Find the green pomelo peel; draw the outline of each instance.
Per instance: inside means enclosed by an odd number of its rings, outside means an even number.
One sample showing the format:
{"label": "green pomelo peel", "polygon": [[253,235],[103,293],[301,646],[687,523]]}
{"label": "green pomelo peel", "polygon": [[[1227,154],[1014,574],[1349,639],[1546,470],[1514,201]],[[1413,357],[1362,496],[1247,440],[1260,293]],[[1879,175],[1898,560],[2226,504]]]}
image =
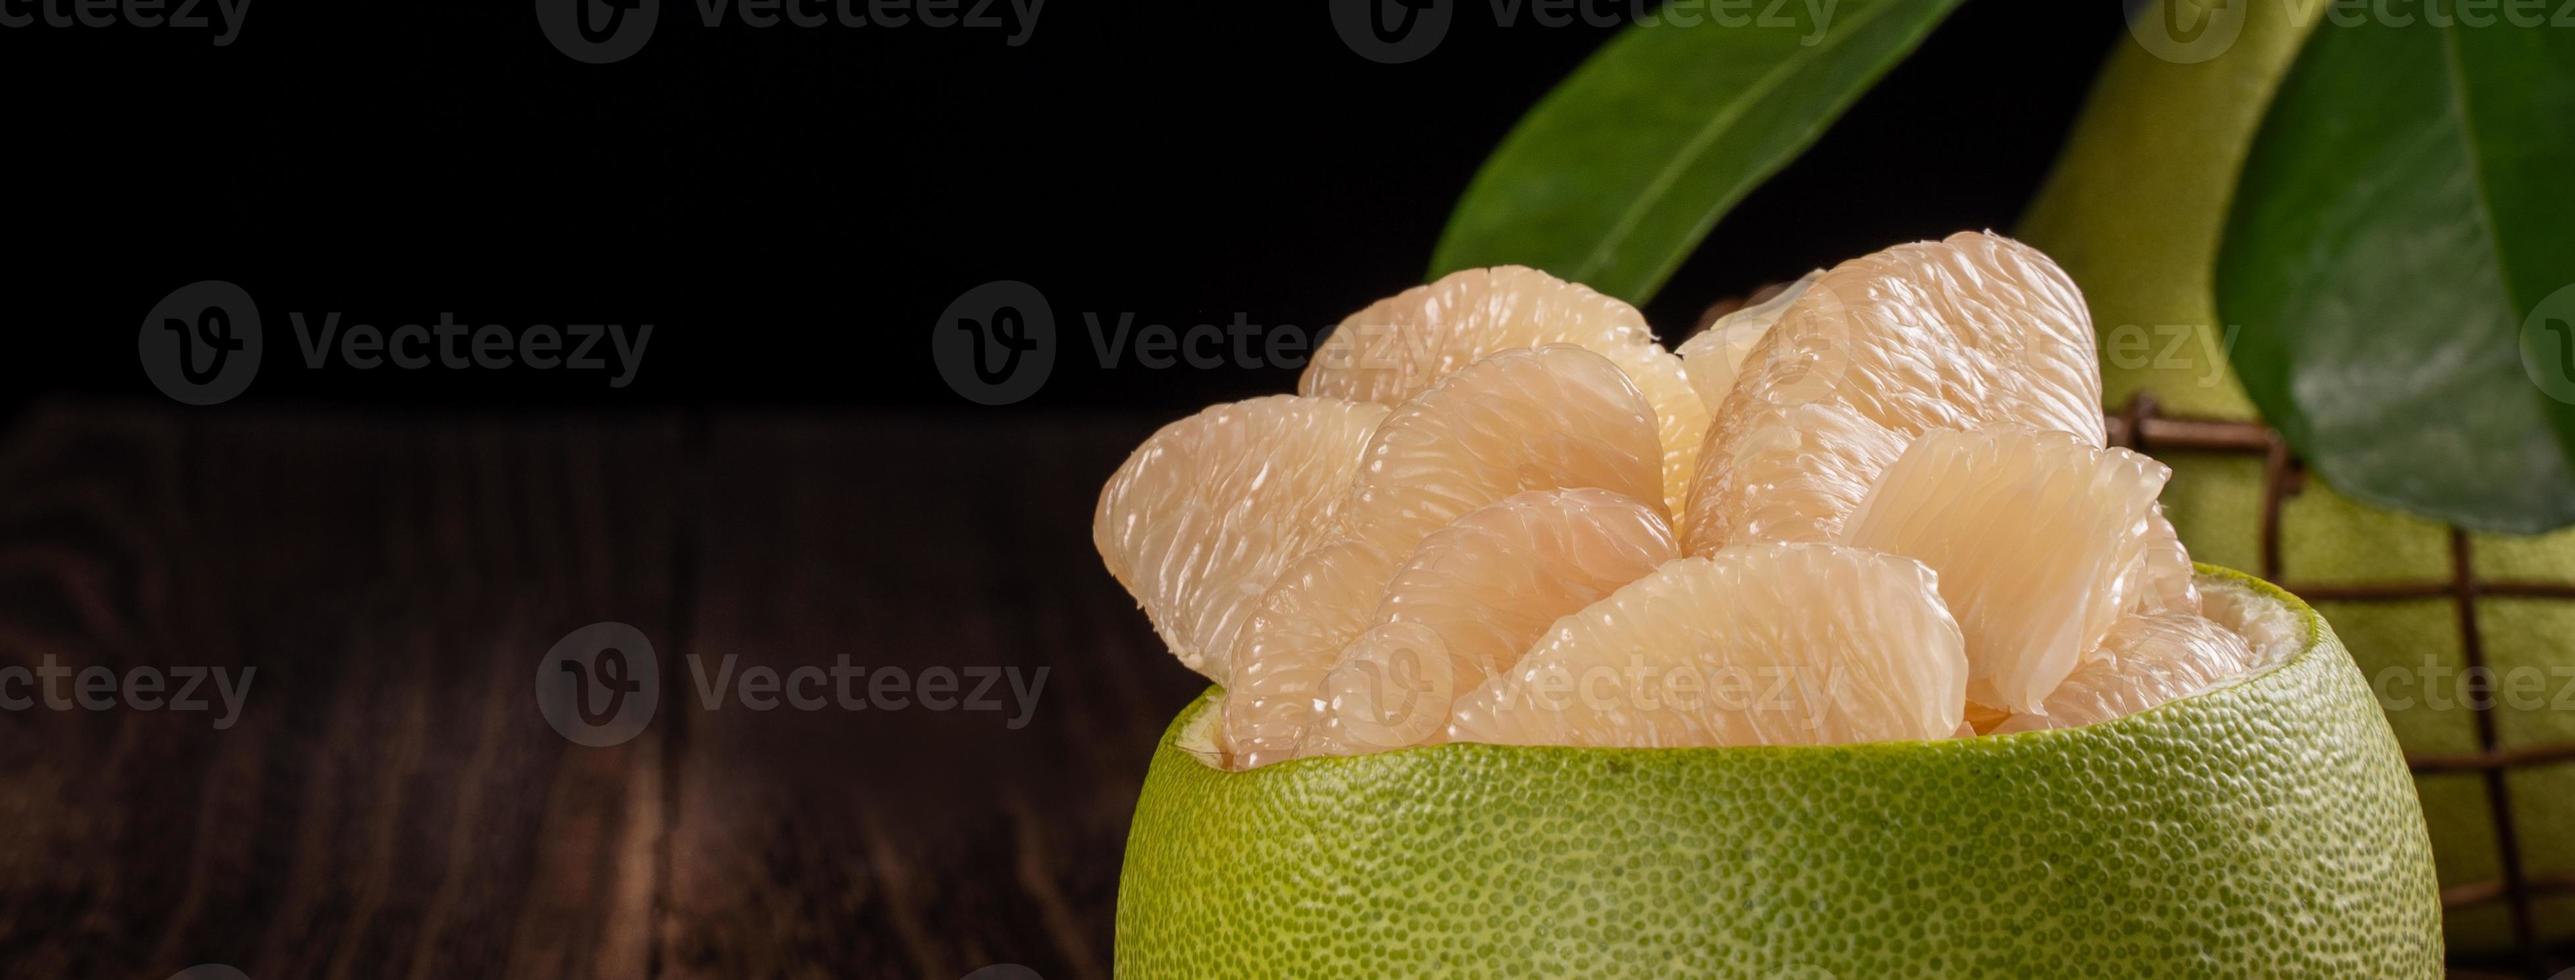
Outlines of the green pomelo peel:
{"label": "green pomelo peel", "polygon": [[1239,773],[1210,767],[1181,746],[1205,736],[1217,690],[1182,711],[1153,760],[1136,812],[1120,888],[1115,966],[1120,977],[1471,976],[2439,976],[2442,953],[2440,906],[2415,785],[2362,676],[2324,621],[2296,599],[2242,575],[2203,566],[2205,587],[2250,589],[2294,611],[2308,644],[2286,662],[2222,688],[2087,728],[1918,743],[1710,749],[1593,749],[1452,744],[1360,756],[1308,758]]}
{"label": "green pomelo peel", "polygon": [[[2236,181],[2270,102],[2323,8],[2265,1],[2232,5],[2244,15],[2240,33],[2221,55],[2196,63],[2169,62],[2129,35],[2120,37],[2060,160],[2016,234],[2057,259],[2086,291],[2100,344],[2106,408],[2117,410],[2138,394],[2151,395],[2165,415],[2240,420],[2257,418],[2227,360],[2227,331],[2217,323],[2213,269]],[[2319,603],[2378,695],[2404,747],[2419,754],[2472,753],[2479,747],[2456,604],[2438,598],[2395,602],[2343,601]],[[2448,530],[2437,523],[2355,502],[2314,479],[2283,505],[2280,579],[2297,584],[2444,583],[2451,577]],[[2497,675],[2535,681],[2541,690],[2493,698],[2499,747],[2575,743],[2575,636],[2575,603],[2484,596],[2473,602],[2486,659]],[[2263,472],[2260,458],[2170,451],[2148,447],[2176,471],[2162,502],[2193,557],[2220,565],[2259,567]],[[2444,887],[2491,882],[2503,874],[2492,803],[2482,775],[2460,772],[2424,776],[2419,787]],[[2504,781],[2528,873],[2538,876],[2575,874],[2575,838],[2545,831],[2575,821],[2575,766],[2512,771]],[[2575,529],[2534,536],[2470,534],[2472,564],[2479,578],[2575,584]],[[2449,913],[2449,945],[2474,952],[2505,948],[2512,938],[2504,906],[2490,902]],[[2536,902],[2537,938],[2546,943],[2575,937],[2575,895]],[[2137,16],[2161,17],[2160,4]]]}

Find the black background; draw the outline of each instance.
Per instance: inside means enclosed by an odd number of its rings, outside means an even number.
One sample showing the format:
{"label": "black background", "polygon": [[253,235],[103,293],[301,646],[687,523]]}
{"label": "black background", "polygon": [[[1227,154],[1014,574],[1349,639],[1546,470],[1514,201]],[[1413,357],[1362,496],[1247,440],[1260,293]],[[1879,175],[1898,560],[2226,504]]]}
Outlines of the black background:
{"label": "black background", "polygon": [[[1472,172],[1523,111],[1611,34],[1605,27],[1497,26],[1492,4],[1463,1],[1440,48],[1409,65],[1377,65],[1342,45],[1321,2],[1170,4],[1053,0],[1019,48],[986,29],[701,27],[693,0],[667,0],[659,29],[642,53],[615,65],[578,64],[547,43],[524,1],[405,4],[255,0],[234,44],[218,49],[203,32],[125,27],[0,29],[0,82],[7,90],[10,254],[8,412],[62,394],[158,400],[135,360],[135,331],[155,301],[182,283],[223,278],[245,286],[268,321],[269,355],[255,385],[225,409],[299,407],[415,413],[736,406],[893,406],[937,412],[1021,412],[1116,407],[1176,415],[1204,402],[1288,388],[1292,370],[1098,369],[1080,325],[1083,311],[1178,327],[1235,320],[1313,330],[1421,278],[1441,225]],[[2011,224],[2047,166],[2101,57],[2121,32],[2115,2],[1971,0],[1810,151],[1731,214],[1647,312],[1671,341],[1707,302],[1901,240]],[[452,313],[469,323],[654,323],[635,385],[613,391],[597,373],[305,369],[284,326],[289,310],[390,327]],[[1053,379],[1029,401],[999,410],[966,403],[938,380],[927,341],[942,310],[962,291],[992,279],[1023,279],[1044,291],[1062,327]]]}

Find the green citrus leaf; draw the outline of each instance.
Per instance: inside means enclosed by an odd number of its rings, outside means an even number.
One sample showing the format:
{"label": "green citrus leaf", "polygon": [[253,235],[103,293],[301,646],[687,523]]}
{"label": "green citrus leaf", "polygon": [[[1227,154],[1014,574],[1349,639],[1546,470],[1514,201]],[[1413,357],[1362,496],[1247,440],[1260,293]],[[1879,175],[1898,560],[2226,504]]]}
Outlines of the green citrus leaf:
{"label": "green citrus leaf", "polygon": [[1910,51],[1960,0],[1842,0],[1834,5],[1778,4],[1760,16],[1726,19],[1711,13],[1639,22],[1604,47],[1526,115],[1471,182],[1435,251],[1432,276],[1466,268],[1504,264],[1531,265],[1637,304],[1647,301],[1728,209],[1813,142],[1872,83]]}
{"label": "green citrus leaf", "polygon": [[2373,16],[2332,18],[2318,27],[2276,98],[2245,165],[2218,257],[2218,312],[2241,333],[2231,358],[2252,399],[2329,484],[2350,496],[2480,529],[2527,533],[2575,522],[2575,477],[2561,428],[2575,434],[2575,405],[2550,397],[2544,363],[2524,364],[2525,328],[2545,334],[2548,310],[2575,315],[2567,299],[2546,302],[2575,279],[2575,196],[2565,188],[2575,163],[2575,31],[2495,24],[2483,27]]}

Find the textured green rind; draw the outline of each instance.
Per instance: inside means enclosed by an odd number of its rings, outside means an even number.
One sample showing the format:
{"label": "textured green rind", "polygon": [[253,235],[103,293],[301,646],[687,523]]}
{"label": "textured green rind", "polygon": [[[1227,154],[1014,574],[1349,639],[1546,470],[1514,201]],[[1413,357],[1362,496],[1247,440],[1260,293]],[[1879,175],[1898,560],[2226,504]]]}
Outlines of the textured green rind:
{"label": "textured green rind", "polygon": [[[2218,245],[2238,177],[2266,112],[2324,5],[2235,3],[2247,16],[2241,36],[2219,57],[2193,65],[2162,61],[2129,36],[2119,38],[2059,163],[2016,232],[2054,257],[2084,287],[2100,341],[2105,405],[2115,410],[2140,393],[2152,393],[2166,414],[2248,420],[2258,416],[2233,371],[2213,292]],[[2284,520],[2282,580],[2297,582],[2443,582],[2448,578],[2445,530],[2413,517],[2359,504],[2312,480]],[[2498,739],[2507,749],[2575,740],[2575,711],[2557,707],[2575,685],[2575,602],[2486,598],[2475,601],[2488,655],[2498,669],[2521,669],[2548,680],[2545,698],[2499,710]],[[2180,453],[2158,447],[2152,453],[2177,469],[2162,499],[2191,553],[2217,563],[2253,567],[2260,561],[2261,460]],[[2369,676],[2431,662],[2442,686],[2455,688],[2464,669],[2456,611],[2448,600],[2337,604],[2324,608]],[[2420,784],[2445,884],[2492,883],[2502,867],[2486,789],[2477,773],[2426,775]],[[2521,822],[2524,866],[2531,875],[2575,874],[2575,835],[2545,832],[2575,822],[2575,767],[2542,765],[2508,774],[2511,806]],[[2385,705],[2406,748],[2428,754],[2476,750],[2471,710],[2414,697]],[[2537,581],[2575,583],[2575,530],[2533,537],[2475,534],[2478,556],[2521,555],[2526,568],[2487,572]],[[2453,911],[2448,940],[2453,948],[2490,952],[2510,940],[2500,903]],[[2539,901],[2536,930],[2542,942],[2575,939],[2575,897]],[[2414,688],[2411,672],[2384,675],[2395,688]],[[2161,0],[2140,16],[2161,16]],[[2228,5],[2187,0],[2202,9]]]}
{"label": "textured green rind", "polygon": [[[2455,600],[2439,597],[2396,601],[2343,601],[2318,603],[2374,689],[2405,750],[2437,756],[2479,751],[2469,672]],[[2452,575],[2447,527],[2354,501],[2312,481],[2282,505],[2280,579],[2304,585],[2399,584],[2439,585]],[[2530,685],[2494,704],[2498,748],[2517,749],[2575,743],[2575,600],[2486,596],[2474,600],[2485,662],[2497,676]],[[2258,457],[2158,452],[2175,472],[2161,499],[2190,553],[2213,563],[2251,567],[2260,562],[2262,462]],[[2487,788],[2481,773],[2456,771],[2418,777],[2443,886],[2492,885],[2501,874],[2502,861]],[[2575,767],[2542,765],[2511,770],[2504,780],[2519,829],[2521,864],[2534,879],[2575,874],[2575,836],[2551,831],[2575,822]],[[2540,536],[2469,534],[2478,577],[2575,586],[2575,528]],[[2448,911],[2446,944],[2453,950],[2488,954],[2511,947],[2505,906],[2492,902]],[[2575,940],[2575,898],[2542,899],[2536,904],[2535,937],[2544,944]]]}
{"label": "textured green rind", "polygon": [[2395,740],[2339,640],[2302,602],[2260,586],[2302,614],[2312,643],[2288,663],[2241,683],[2090,728],[1935,742],[1829,747],[1625,750],[1450,745],[1227,772],[1208,767],[1172,744],[1213,702],[1214,691],[1181,713],[1151,764],[1128,842],[1116,927],[1116,973],[1123,978],[1417,976],[2231,976],[2437,977],[2441,958],[2440,911],[2423,821]]}

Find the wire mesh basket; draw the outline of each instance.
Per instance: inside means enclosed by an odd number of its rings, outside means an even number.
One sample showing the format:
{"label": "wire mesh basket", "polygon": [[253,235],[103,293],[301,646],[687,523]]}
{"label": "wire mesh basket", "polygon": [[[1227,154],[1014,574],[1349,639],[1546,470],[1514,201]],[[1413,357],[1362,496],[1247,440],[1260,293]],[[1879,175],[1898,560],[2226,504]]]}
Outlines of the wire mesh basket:
{"label": "wire mesh basket", "polygon": [[[2556,977],[2575,963],[2575,864],[2565,857],[2575,825],[2575,806],[2559,807],[2534,791],[2564,786],[2563,798],[2575,802],[2575,738],[2510,730],[2497,697],[2463,699],[2472,742],[2467,751],[2430,751],[2408,738],[2407,759],[2426,798],[2483,797],[2456,815],[2477,827],[2435,827],[2436,839],[2487,838],[2495,873],[2485,876],[2483,854],[2442,869],[2444,915],[2451,920],[2453,977]],[[2258,423],[2161,416],[2151,398],[2141,395],[2107,419],[2110,442],[2167,460],[2202,455],[2259,459],[2258,574],[2311,602],[2335,621],[2337,609],[2356,619],[2393,604],[2445,605],[2455,625],[2458,667],[2469,684],[2482,677],[2489,692],[2497,682],[2486,622],[2505,602],[2561,603],[2575,617],[2575,580],[2481,575],[2476,548],[2482,535],[2447,527],[2447,576],[2385,581],[2305,580],[2282,560],[2289,504],[2307,488],[2306,471],[2276,431]],[[2561,671],[2549,671],[2543,702],[2575,694],[2575,631],[2547,634]],[[2414,651],[2371,649],[2369,633],[2337,626],[2363,667],[2416,657]],[[2461,943],[2467,923],[2490,925],[2496,942]]]}

